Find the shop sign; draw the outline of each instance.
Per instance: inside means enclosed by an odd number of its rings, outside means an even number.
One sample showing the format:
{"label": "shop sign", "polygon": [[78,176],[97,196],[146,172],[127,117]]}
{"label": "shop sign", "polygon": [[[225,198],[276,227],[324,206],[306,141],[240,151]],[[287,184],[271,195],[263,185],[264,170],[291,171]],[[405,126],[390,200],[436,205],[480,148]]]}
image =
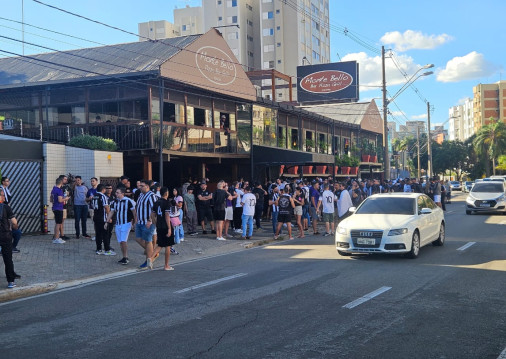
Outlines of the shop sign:
{"label": "shop sign", "polygon": [[232,84],[235,80],[237,75],[237,69],[233,59],[221,49],[211,46],[204,46],[197,50],[195,57],[196,65],[203,76],[216,85],[225,86]]}

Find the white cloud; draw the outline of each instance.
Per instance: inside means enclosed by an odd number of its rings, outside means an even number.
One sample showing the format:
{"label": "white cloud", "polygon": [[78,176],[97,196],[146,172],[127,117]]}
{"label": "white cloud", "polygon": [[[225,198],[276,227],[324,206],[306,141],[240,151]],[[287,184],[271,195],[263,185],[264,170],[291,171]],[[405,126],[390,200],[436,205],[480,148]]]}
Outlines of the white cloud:
{"label": "white cloud", "polygon": [[421,119],[425,119],[427,118],[427,114],[421,114],[419,115],[413,115],[412,114],[411,119],[416,120]]}
{"label": "white cloud", "polygon": [[392,114],[390,115],[395,116],[405,116],[405,113],[401,111],[394,111],[390,113]]}
{"label": "white cloud", "polygon": [[459,81],[477,79],[489,76],[493,74],[498,70],[499,67],[485,60],[484,55],[474,51],[462,57],[455,57],[447,62],[446,68],[438,71],[437,76],[437,80],[441,82],[457,82]]}
{"label": "white cloud", "polygon": [[[342,61],[357,61],[359,64],[359,72],[360,92],[375,90],[380,90],[382,82],[382,69],[381,56],[370,57],[364,52],[358,53],[351,53],[342,57]],[[407,80],[401,73],[392,60],[387,59],[385,65],[387,88],[390,92],[389,97],[393,96],[397,90],[388,89],[391,86],[405,84]],[[397,55],[395,58],[396,62],[401,70],[409,75],[413,74],[423,66],[415,63],[412,57],[405,55]]]}
{"label": "white cloud", "polygon": [[393,44],[395,50],[401,52],[413,49],[433,49],[453,39],[452,37],[446,34],[434,35],[426,35],[419,31],[407,30],[402,34],[398,31],[388,32],[380,39],[383,44]]}

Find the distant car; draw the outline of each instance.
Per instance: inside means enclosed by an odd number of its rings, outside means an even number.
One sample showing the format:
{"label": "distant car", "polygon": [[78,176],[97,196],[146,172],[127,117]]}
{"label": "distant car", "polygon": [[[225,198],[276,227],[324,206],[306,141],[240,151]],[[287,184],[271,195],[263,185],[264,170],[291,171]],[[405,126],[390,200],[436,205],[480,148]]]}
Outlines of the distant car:
{"label": "distant car", "polygon": [[474,212],[499,212],[505,214],[506,212],[506,200],[505,185],[503,181],[483,181],[474,184],[466,200],[466,214],[471,214]]}
{"label": "distant car", "polygon": [[452,191],[457,190],[461,191],[462,189],[461,183],[458,181],[450,181],[450,187]]}
{"label": "distant car", "polygon": [[445,238],[445,220],[443,211],[427,195],[419,193],[391,193],[374,195],[367,198],[356,209],[350,208],[353,214],[341,222],[336,231],[335,240],[336,248],[339,254],[344,256],[356,253],[405,253],[411,258],[417,258],[420,248],[430,243],[440,246],[444,244]]}
{"label": "distant car", "polygon": [[466,181],[463,186],[462,189],[465,192],[470,192],[471,189],[474,183],[475,182],[470,181]]}

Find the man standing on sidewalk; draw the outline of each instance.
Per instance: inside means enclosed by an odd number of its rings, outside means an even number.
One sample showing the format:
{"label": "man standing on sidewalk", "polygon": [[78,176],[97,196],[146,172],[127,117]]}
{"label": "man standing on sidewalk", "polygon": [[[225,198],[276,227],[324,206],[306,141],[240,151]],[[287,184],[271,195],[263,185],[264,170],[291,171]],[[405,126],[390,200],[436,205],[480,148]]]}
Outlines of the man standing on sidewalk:
{"label": "man standing on sidewalk", "polygon": [[188,234],[191,236],[197,235],[197,213],[194,193],[194,188],[192,184],[187,187],[187,192],[183,196],[184,210],[186,217]]}
{"label": "man standing on sidewalk", "polygon": [[325,222],[326,231],[323,236],[328,236],[334,233],[334,204],[337,198],[333,192],[328,188],[330,188],[329,183],[324,183],[324,191],[322,195],[322,200],[323,214],[322,213],[323,220],[324,224]]}
{"label": "man standing on sidewalk", "polygon": [[[88,210],[91,218],[93,218],[93,207],[92,202],[93,198],[97,191],[98,181],[97,177],[92,177],[90,181],[91,185],[91,187],[88,191],[86,195],[86,201],[89,205],[89,209]],[[92,236],[82,234],[85,238],[93,240]]]}
{"label": "man standing on sidewalk", "polygon": [[310,212],[313,228],[313,234],[315,235],[319,234],[317,226],[318,222],[318,214],[321,203],[320,194],[319,190],[320,186],[319,182],[315,180],[312,181],[312,185],[310,188]]}
{"label": "man standing on sidewalk", "polygon": [[244,187],[244,194],[241,199],[241,205],[243,206],[242,221],[242,239],[248,239],[252,236],[253,230],[253,219],[255,212],[256,200],[256,196],[251,192],[252,188],[248,187]]}
{"label": "man standing on sidewalk", "polygon": [[117,262],[124,265],[129,264],[128,253],[128,248],[127,243],[131,228],[133,222],[134,226],[136,222],[136,213],[134,203],[132,200],[125,196],[125,188],[119,185],[116,191],[116,199],[112,205],[112,207],[107,219],[108,224],[112,224],[113,220],[113,215],[115,215],[115,223],[116,221],[115,229],[116,237],[122,252],[123,258]]}
{"label": "man standing on sidewalk", "polygon": [[152,243],[156,228],[152,223],[151,218],[151,214],[155,201],[154,193],[150,190],[149,181],[147,180],[141,180],[141,193],[136,204],[137,224],[136,222],[135,230],[136,240],[139,245],[145,249],[146,260],[140,267],[142,270],[147,268],[152,269],[153,243]]}
{"label": "man standing on sidewalk", "polygon": [[54,231],[53,244],[62,244],[66,242],[60,237],[63,233],[63,210],[64,202],[69,198],[64,196],[64,194],[61,188],[63,180],[59,177],[56,181],[51,193],[51,202],[53,203],[52,210],[54,215],[55,225]]}
{"label": "man standing on sidewalk", "polygon": [[[7,177],[2,177],[1,180],[1,184],[0,189],[3,189],[5,197],[5,199],[4,203],[9,205],[9,206],[13,205],[11,204],[12,196],[8,188],[10,185],[10,179]],[[12,230],[13,244],[12,252],[15,253],[19,253],[20,251],[17,247],[22,235],[21,229],[18,227],[19,228]]]}
{"label": "man standing on sidewalk", "polygon": [[256,229],[258,230],[262,230],[261,223],[262,216],[264,204],[264,198],[267,193],[262,187],[261,183],[259,182],[255,182],[255,187],[252,192],[257,198],[256,203],[254,218],[256,222]]}
{"label": "man standing on sidewalk", "polygon": [[[117,254],[111,250],[110,245],[110,238],[107,237],[106,222],[107,224],[107,217],[110,211],[109,202],[107,197],[105,194],[105,187],[102,183],[97,186],[97,192],[94,196],[92,201],[94,212],[93,220],[94,222],[96,237],[96,254],[98,255],[102,254],[110,256],[115,255]],[[104,246],[104,252],[102,249],[102,243]]]}
{"label": "man standing on sidewalk", "polygon": [[1,252],[5,268],[6,277],[8,284],[7,288],[13,288],[17,285],[15,283],[16,274],[14,270],[14,265],[12,259],[12,230],[16,230],[18,228],[17,221],[9,205],[3,203],[5,198],[5,193],[3,189],[0,189],[0,244]]}
{"label": "man standing on sidewalk", "polygon": [[203,180],[200,186],[200,190],[197,194],[197,209],[198,219],[201,225],[203,231],[202,234],[207,234],[205,223],[206,218],[210,225],[212,234],[216,233],[214,225],[214,220],[212,211],[211,207],[211,203],[213,196],[207,189],[207,184],[205,180]]}
{"label": "man standing on sidewalk", "polygon": [[82,182],[82,176],[75,176],[74,201],[73,199],[74,207],[75,227],[76,239],[80,239],[80,225],[81,223],[82,232],[84,237],[88,238],[87,229],[88,206],[86,202],[86,196],[88,189]]}

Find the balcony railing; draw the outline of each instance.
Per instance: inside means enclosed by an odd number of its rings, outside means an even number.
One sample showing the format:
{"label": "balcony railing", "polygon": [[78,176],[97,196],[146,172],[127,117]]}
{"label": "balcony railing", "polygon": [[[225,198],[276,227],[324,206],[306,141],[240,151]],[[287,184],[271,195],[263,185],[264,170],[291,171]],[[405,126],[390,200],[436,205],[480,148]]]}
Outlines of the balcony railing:
{"label": "balcony railing", "polygon": [[[160,124],[153,125],[141,123],[107,123],[102,124],[59,126],[17,129],[0,131],[3,134],[33,139],[55,143],[67,144],[74,137],[86,134],[97,136],[113,140],[121,151],[141,149],[159,149],[160,133]],[[222,129],[190,127],[184,125],[169,123],[163,123],[163,148],[171,151],[192,152],[223,153],[237,153],[237,131],[228,132]]]}

